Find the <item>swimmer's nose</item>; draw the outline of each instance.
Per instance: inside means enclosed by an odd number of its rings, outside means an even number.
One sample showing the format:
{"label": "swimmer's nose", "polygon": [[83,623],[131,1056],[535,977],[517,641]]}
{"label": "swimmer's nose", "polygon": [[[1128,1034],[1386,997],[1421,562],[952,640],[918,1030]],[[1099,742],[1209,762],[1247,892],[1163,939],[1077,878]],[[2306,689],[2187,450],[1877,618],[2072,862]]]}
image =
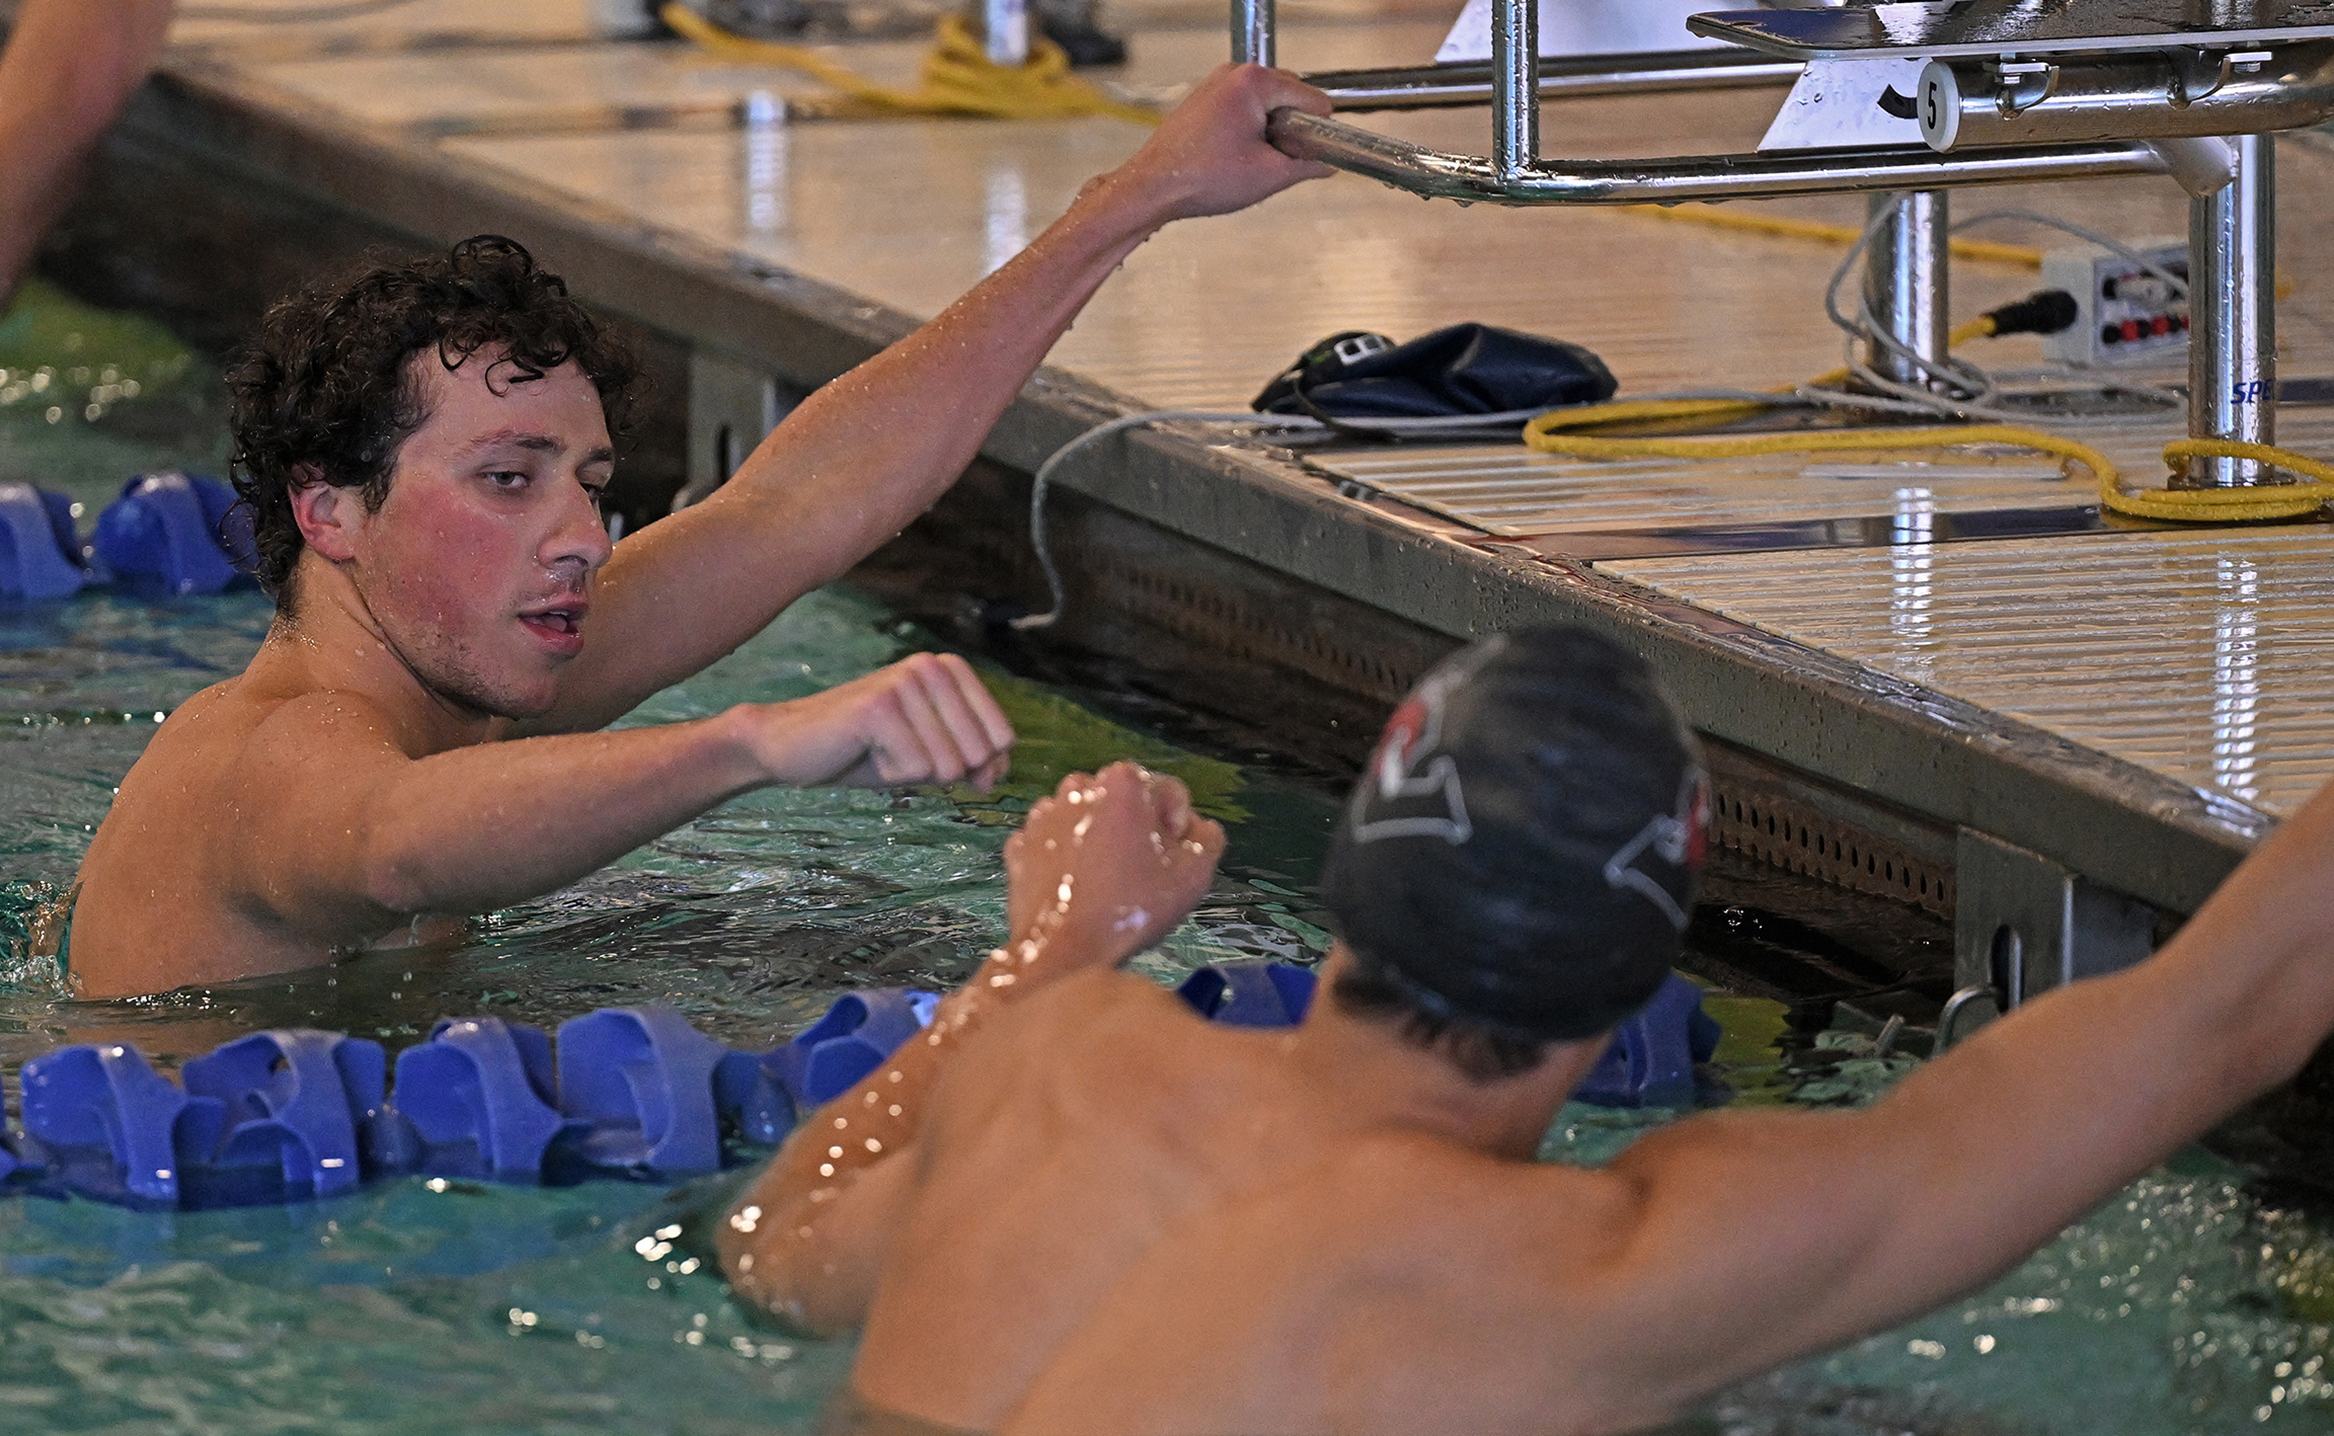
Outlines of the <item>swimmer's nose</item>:
{"label": "swimmer's nose", "polygon": [[545,567],[556,567],[563,562],[581,562],[587,573],[595,571],[609,559],[613,546],[603,517],[589,492],[581,484],[567,485],[568,495],[560,509],[557,525],[547,537],[541,557]]}

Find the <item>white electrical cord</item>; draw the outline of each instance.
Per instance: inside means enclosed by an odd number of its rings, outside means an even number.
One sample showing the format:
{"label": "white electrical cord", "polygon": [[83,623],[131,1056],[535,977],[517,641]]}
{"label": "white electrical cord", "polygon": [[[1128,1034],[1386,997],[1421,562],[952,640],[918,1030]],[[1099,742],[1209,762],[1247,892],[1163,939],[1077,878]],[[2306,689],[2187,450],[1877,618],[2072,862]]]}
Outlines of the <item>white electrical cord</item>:
{"label": "white electrical cord", "polygon": [[[1283,433],[1328,433],[1333,427],[1311,417],[1242,411],[1160,410],[1123,416],[1086,431],[1059,448],[1042,463],[1033,478],[1030,506],[1031,544],[1048,584],[1050,607],[1046,612],[1011,619],[1008,626],[1019,632],[1050,627],[1060,619],[1065,606],[1065,587],[1049,547],[1044,520],[1045,497],[1054,475],[1068,458],[1100,441],[1133,428],[1168,422],[1223,424]],[[1517,426],[1544,411],[1545,407],[1487,414],[1405,418],[1354,418],[1353,425],[1399,434],[1464,433],[1477,429],[1503,430]]]}
{"label": "white electrical cord", "polygon": [[[1826,314],[1847,335],[1847,369],[1871,393],[1802,386],[1793,395],[1807,403],[1964,420],[1977,419],[2021,424],[2034,422],[2036,413],[2003,407],[1998,401],[2077,394],[2124,393],[2176,408],[2184,401],[2176,392],[2134,380],[2070,385],[2061,376],[2047,375],[2040,387],[2004,388],[2002,378],[1970,362],[1949,356],[1934,360],[1916,353],[1878,325],[1866,301],[1860,298],[1853,319],[1842,312],[1838,294],[1857,261],[1898,208],[1893,206],[1878,211],[1832,275],[1825,294]],[[2003,210],[1977,215],[1951,227],[1953,232],[1999,220],[2017,220],[2057,229],[2109,249],[2185,294],[2185,282],[2162,266],[2098,231],[2031,211]],[[1951,388],[1950,394],[1893,381],[1870,367],[1864,356],[1875,345]],[[2058,411],[2049,416],[2053,422],[2076,425],[2127,422],[2130,413]]]}

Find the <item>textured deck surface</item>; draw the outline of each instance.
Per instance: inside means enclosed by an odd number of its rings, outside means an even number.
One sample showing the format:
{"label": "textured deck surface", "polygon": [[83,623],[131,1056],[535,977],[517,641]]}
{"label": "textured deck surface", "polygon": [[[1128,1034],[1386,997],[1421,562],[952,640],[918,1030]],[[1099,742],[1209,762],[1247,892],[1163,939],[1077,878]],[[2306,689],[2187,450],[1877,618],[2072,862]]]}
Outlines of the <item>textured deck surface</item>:
{"label": "textured deck surface", "polygon": [[1672,595],[1934,690],[2016,716],[2095,748],[2273,813],[2289,814],[2334,772],[2334,639],[2323,619],[2334,596],[2334,530],[2308,524],[2212,534],[2162,532],[2084,535],[2068,538],[1616,561],[1600,566]]}

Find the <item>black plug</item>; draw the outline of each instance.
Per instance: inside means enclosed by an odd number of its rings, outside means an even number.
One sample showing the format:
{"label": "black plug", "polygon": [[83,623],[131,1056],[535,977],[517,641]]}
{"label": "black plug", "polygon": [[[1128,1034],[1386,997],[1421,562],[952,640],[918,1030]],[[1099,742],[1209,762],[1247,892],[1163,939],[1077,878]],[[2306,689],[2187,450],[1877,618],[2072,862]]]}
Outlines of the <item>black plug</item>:
{"label": "black plug", "polygon": [[1985,317],[1993,322],[1992,334],[1996,337],[2020,333],[2055,334],[2070,328],[2076,321],[2079,312],[2076,300],[2064,290],[2048,289],[1990,311]]}

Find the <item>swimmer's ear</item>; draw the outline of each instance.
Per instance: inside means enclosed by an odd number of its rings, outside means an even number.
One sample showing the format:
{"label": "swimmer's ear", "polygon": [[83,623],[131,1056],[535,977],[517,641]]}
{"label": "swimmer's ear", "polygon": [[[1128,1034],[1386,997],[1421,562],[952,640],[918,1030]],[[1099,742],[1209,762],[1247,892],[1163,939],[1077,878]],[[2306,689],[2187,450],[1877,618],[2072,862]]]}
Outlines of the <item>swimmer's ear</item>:
{"label": "swimmer's ear", "polygon": [[355,527],[364,510],[357,491],[329,484],[314,465],[301,465],[295,471],[299,477],[288,493],[289,502],[305,545],[329,561],[344,562],[354,556]]}

